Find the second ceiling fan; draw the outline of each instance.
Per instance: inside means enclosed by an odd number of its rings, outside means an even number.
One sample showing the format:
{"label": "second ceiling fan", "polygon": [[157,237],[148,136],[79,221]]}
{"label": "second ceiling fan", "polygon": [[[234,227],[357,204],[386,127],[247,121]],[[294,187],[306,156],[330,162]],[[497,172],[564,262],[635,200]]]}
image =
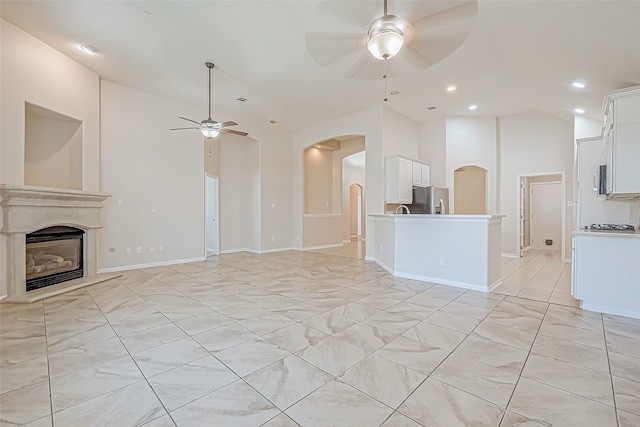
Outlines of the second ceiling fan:
{"label": "second ceiling fan", "polygon": [[[425,0],[390,1],[391,5],[397,15],[389,14],[387,8],[387,0],[383,1],[383,14],[380,15],[380,1],[360,2],[362,1],[340,2],[324,0],[320,2],[316,8],[317,13],[332,17],[331,28],[343,28],[347,31],[337,32],[311,32],[306,34],[306,42],[307,50],[316,63],[322,66],[332,65],[346,58],[349,65],[344,77],[363,80],[376,79],[380,77],[384,62],[388,62],[392,74],[399,74],[404,66],[416,71],[422,71],[450,55],[464,42],[471,31],[478,9],[477,0],[423,1]],[[397,57],[392,61],[381,61]]]}
{"label": "second ceiling fan", "polygon": [[209,103],[208,118],[199,122],[195,120],[183,117],[178,117],[178,118],[200,125],[197,127],[173,128],[168,130],[180,130],[195,129],[200,130],[203,135],[207,138],[215,138],[221,133],[228,133],[242,136],[246,136],[249,134],[245,132],[228,129],[229,126],[236,126],[237,123],[230,121],[220,122],[214,121],[211,117],[211,72],[215,65],[210,62],[206,62],[205,64],[209,71],[209,91],[208,95]]}

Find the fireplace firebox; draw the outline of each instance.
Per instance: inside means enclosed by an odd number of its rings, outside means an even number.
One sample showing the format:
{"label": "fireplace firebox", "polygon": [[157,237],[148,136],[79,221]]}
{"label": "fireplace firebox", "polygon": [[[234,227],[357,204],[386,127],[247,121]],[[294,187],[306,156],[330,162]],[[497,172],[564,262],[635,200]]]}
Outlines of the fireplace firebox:
{"label": "fireplace firebox", "polygon": [[26,290],[29,291],[75,279],[83,277],[83,247],[84,231],[76,228],[61,226],[56,226],[43,229],[26,235]]}

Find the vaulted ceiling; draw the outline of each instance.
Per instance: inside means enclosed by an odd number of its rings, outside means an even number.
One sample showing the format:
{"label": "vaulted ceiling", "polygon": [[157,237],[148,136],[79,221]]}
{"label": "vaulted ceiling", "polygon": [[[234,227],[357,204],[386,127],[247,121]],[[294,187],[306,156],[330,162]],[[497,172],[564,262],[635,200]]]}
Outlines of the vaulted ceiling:
{"label": "vaulted ceiling", "polygon": [[[212,75],[214,117],[225,120],[251,119],[266,124],[270,119],[291,132],[364,109],[383,104],[417,121],[444,116],[501,116],[535,110],[569,121],[576,107],[583,108],[588,116],[601,121],[601,103],[606,92],[640,83],[640,56],[637,44],[640,37],[640,1],[504,1],[478,0],[478,16],[469,25],[470,32],[459,48],[443,59],[421,71],[403,64],[402,52],[387,62],[387,94],[384,88],[382,63],[368,62],[360,70],[373,79],[344,77],[362,55],[358,48],[344,51],[336,44],[335,56],[321,65],[310,55],[304,35],[315,32],[366,32],[366,26],[383,12],[382,0],[187,1],[1,1],[1,17],[100,74],[104,79],[177,99],[202,108],[204,118],[207,108],[207,60],[217,64]],[[461,1],[389,0],[389,12],[410,21],[458,5]],[[78,49],[82,43],[97,47],[100,53],[90,56]],[[572,81],[583,81],[588,87],[579,90],[571,86]],[[448,85],[458,86],[456,92],[446,92]],[[421,43],[437,43],[436,36]],[[474,112],[467,108],[472,104],[479,106]],[[437,36],[446,39],[446,31]]]}

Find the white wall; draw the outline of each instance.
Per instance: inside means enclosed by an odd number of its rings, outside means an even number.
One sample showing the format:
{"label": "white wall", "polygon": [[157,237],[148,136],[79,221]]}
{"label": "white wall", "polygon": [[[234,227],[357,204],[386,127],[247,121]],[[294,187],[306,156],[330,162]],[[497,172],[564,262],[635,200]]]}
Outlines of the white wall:
{"label": "white wall", "polygon": [[[489,214],[499,214],[498,209],[499,194],[497,190],[499,181],[497,127],[497,119],[493,117],[453,117],[446,119],[446,186],[450,191],[450,204],[454,199],[454,171],[463,166],[478,166],[487,170],[487,208]],[[450,208],[455,212],[455,204]]]}
{"label": "white wall", "polygon": [[[193,107],[165,98],[107,81],[101,82],[102,140],[102,190],[111,193],[113,197],[106,201],[103,214],[105,227],[99,232],[98,262],[99,269],[114,269],[137,265],[200,258],[204,256],[204,180],[203,136],[197,131],[168,131],[177,122],[177,116],[199,117]],[[135,253],[138,246],[142,248],[142,254]],[[126,253],[127,246],[133,250],[131,254]],[[122,205],[117,204],[119,199],[123,201]]]}
{"label": "white wall", "polygon": [[222,135],[221,147],[220,178],[220,239],[222,252],[234,251],[248,249],[254,251],[260,251],[260,180],[259,147],[258,142],[252,139],[233,135]]}
{"label": "white wall", "polygon": [[334,161],[333,156],[334,152],[329,150],[314,147],[310,147],[304,151],[304,214],[330,214],[334,213],[333,204]]}
{"label": "white wall", "polygon": [[418,143],[419,139],[418,134],[418,123],[395,111],[387,107],[383,107],[382,112],[382,152],[383,158],[387,156],[399,154],[414,159],[418,159]]}
{"label": "white wall", "polygon": [[[506,215],[502,222],[502,253],[516,254],[516,235],[518,215],[517,187],[518,183],[517,175],[547,174],[565,172],[565,189],[568,199],[572,191],[572,181],[566,177],[572,177],[573,161],[573,124],[536,112],[532,112],[499,119],[500,149],[500,173],[501,179],[499,212]],[[565,255],[570,254],[571,238],[570,240],[572,211],[571,207],[566,207]]]}
{"label": "white wall", "polygon": [[[384,208],[383,201],[383,193],[384,183],[383,179],[382,130],[380,123],[382,122],[382,107],[375,107],[297,132],[293,136],[293,172],[292,176],[293,186],[293,236],[294,246],[301,248],[303,204],[302,152],[304,148],[314,143],[345,135],[362,135],[365,140],[365,149],[366,165],[365,176],[367,192],[366,207],[367,214],[382,213]],[[371,230],[367,227],[367,253],[373,253],[372,243],[373,239],[368,239]]]}
{"label": "white wall", "polygon": [[288,249],[292,247],[293,185],[292,179],[294,164],[292,153],[292,136],[290,132],[281,130],[276,126],[264,125],[242,122],[242,129],[246,131],[259,142],[260,168],[260,210],[258,214],[260,219],[260,250],[265,251],[281,249]]}
{"label": "white wall", "polygon": [[418,159],[426,162],[430,164],[430,184],[439,187],[446,187],[447,183],[446,154],[446,118],[439,118],[420,123],[419,130]]}
{"label": "white wall", "polygon": [[2,19],[1,26],[1,93],[0,107],[2,122],[0,133],[0,183],[22,185],[24,181],[25,102],[37,105],[83,122],[83,189],[87,191],[100,191],[99,128],[99,76],[88,69],[11,24]]}

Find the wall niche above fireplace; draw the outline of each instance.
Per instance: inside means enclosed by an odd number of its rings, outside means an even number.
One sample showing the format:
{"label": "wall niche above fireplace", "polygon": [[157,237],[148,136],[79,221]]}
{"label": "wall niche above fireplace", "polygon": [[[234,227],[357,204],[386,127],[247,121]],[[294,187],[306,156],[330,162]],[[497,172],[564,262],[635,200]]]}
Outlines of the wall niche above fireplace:
{"label": "wall niche above fireplace", "polygon": [[31,103],[25,102],[25,128],[24,181],[25,185],[73,190],[83,190],[83,122],[73,118]]}

